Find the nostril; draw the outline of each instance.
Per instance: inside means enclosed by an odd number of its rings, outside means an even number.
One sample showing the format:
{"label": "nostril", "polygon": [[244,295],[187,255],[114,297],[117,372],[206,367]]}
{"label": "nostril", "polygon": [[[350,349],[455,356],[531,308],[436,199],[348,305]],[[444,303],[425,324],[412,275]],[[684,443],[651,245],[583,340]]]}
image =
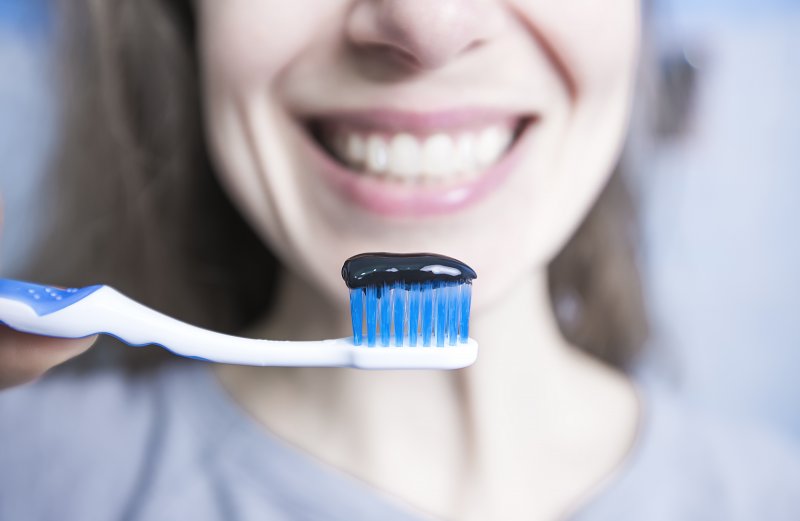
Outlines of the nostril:
{"label": "nostril", "polygon": [[391,59],[400,63],[417,67],[421,65],[420,60],[410,52],[400,48],[393,46],[382,44],[378,46],[381,52]]}
{"label": "nostril", "polygon": [[480,39],[470,42],[462,51],[462,53],[469,52],[481,47],[485,44],[485,40],[481,39]]}
{"label": "nostril", "polygon": [[497,13],[491,10],[498,8],[471,0],[446,0],[433,2],[428,0],[383,0],[378,2],[365,0],[358,3],[351,13],[347,25],[348,40],[356,47],[394,62],[424,69],[440,68],[465,53],[480,46],[490,40],[495,32]]}
{"label": "nostril", "polygon": [[424,64],[421,61],[415,54],[400,47],[383,43],[371,43],[357,47],[362,56],[369,56],[371,61],[383,64],[384,66],[395,67],[399,73],[399,69],[412,70],[423,68]]}

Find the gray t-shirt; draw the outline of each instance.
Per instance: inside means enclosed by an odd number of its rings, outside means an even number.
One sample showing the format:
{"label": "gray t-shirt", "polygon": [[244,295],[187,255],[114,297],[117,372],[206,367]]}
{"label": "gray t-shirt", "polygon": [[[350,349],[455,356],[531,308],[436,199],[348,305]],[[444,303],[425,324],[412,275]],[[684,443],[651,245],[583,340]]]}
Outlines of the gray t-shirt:
{"label": "gray t-shirt", "polygon": [[[425,516],[390,496],[323,463],[266,432],[231,401],[205,363],[173,363],[147,374],[134,377],[111,371],[79,376],[57,374],[28,385],[0,392],[0,521],[181,520],[205,521],[268,520],[343,520],[422,521]],[[796,448],[756,432],[736,431],[693,417],[666,394],[644,389],[646,408],[636,445],[620,468],[593,498],[577,508],[569,518],[574,521],[800,520],[800,455]]]}

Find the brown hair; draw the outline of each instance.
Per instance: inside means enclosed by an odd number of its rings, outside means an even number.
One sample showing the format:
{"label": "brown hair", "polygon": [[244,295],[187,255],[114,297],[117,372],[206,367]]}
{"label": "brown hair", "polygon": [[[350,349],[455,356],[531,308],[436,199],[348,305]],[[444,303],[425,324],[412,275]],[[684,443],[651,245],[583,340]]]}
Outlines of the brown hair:
{"label": "brown hair", "polygon": [[[110,283],[137,299],[190,322],[223,331],[235,331],[265,312],[279,266],[262,242],[241,218],[216,181],[204,142],[193,15],[189,0],[143,0],[61,1],[63,88],[60,142],[53,161],[52,197],[57,197],[58,215],[28,275],[44,281],[78,285],[100,282]],[[552,294],[564,334],[570,341],[613,365],[626,366],[642,343],[645,331],[642,299],[635,267],[630,201],[616,173],[585,221],[549,269]]]}

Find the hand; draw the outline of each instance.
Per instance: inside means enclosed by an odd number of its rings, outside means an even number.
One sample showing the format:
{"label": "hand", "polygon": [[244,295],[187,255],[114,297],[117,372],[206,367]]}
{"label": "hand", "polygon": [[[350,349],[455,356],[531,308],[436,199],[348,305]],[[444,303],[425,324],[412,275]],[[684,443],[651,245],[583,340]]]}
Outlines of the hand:
{"label": "hand", "polygon": [[[0,324],[0,389],[16,386],[38,378],[51,368],[79,355],[92,346],[97,339],[97,335],[80,339],[67,339],[47,337],[21,333]],[[2,201],[0,197],[0,231],[2,228],[4,215]]]}
{"label": "hand", "polygon": [[86,351],[96,341],[97,336],[78,339],[70,339],[54,338],[21,333],[4,326],[0,326],[0,389],[23,384],[39,377],[52,368]]}

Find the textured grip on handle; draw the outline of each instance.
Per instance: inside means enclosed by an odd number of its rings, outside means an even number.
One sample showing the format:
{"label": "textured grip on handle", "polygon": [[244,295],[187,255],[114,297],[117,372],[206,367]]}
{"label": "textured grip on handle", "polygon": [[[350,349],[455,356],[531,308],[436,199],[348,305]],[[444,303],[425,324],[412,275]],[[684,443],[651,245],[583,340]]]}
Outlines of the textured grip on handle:
{"label": "textured grip on handle", "polygon": [[42,316],[58,311],[88,296],[103,286],[96,285],[79,288],[70,288],[64,289],[21,281],[10,279],[0,279],[0,298],[12,299],[27,305],[34,310],[37,315]]}

